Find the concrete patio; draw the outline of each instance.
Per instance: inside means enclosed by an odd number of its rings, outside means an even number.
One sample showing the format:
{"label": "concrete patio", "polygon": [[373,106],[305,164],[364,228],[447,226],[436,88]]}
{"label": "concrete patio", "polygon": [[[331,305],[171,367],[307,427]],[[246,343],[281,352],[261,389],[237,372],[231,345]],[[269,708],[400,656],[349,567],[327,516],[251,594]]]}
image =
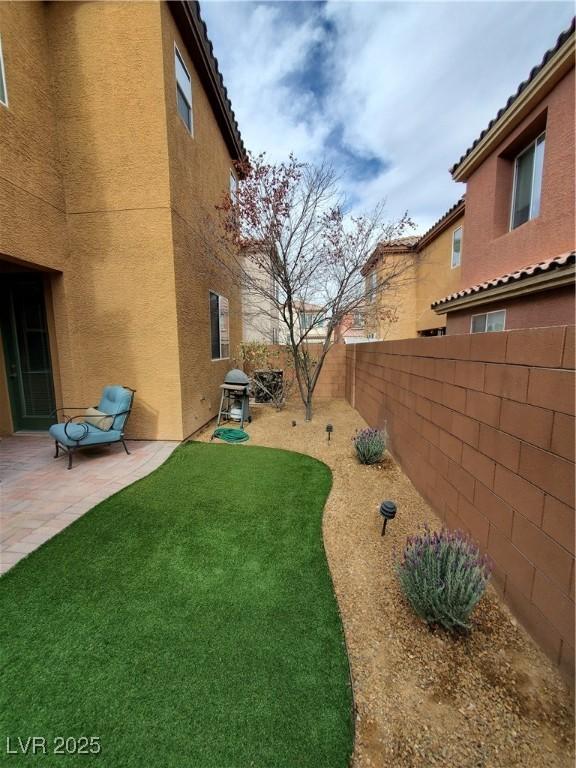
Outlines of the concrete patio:
{"label": "concrete patio", "polygon": [[172,441],[127,441],[131,456],[126,455],[121,444],[75,452],[73,469],[68,472],[66,455],[54,460],[54,444],[47,434],[30,433],[5,437],[0,440],[0,573],[4,573],[20,560],[97,504],[118,491],[150,473],[165,461],[179,443]]}

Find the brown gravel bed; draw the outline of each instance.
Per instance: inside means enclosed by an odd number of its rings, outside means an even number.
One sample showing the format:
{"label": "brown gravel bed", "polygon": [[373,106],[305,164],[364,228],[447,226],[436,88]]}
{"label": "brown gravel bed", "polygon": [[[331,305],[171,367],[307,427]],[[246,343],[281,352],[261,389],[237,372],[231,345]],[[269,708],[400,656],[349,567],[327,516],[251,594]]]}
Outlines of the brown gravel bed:
{"label": "brown gravel bed", "polygon": [[[366,426],[362,418],[345,401],[318,402],[313,422],[305,424],[301,407],[297,403],[278,413],[264,405],[253,409],[253,422],[247,429],[254,444],[300,451],[324,461],[333,471],[334,483],[324,514],[324,539],[344,625],[350,657],[356,707],[356,741],[352,764],[354,768],[418,768],[426,766],[449,766],[453,768],[549,768],[574,766],[573,698],[553,666],[514,619],[491,587],[475,611],[473,632],[466,638],[453,639],[442,631],[431,632],[413,614],[401,595],[394,573],[394,552],[399,553],[407,535],[419,530],[426,521],[436,528],[441,522],[390,457],[380,467],[364,467],[354,458],[351,438],[356,429]],[[377,508],[384,497],[396,500],[398,513],[383,539]],[[328,421],[335,427],[329,444],[324,429]],[[196,439],[209,440],[213,425]]]}

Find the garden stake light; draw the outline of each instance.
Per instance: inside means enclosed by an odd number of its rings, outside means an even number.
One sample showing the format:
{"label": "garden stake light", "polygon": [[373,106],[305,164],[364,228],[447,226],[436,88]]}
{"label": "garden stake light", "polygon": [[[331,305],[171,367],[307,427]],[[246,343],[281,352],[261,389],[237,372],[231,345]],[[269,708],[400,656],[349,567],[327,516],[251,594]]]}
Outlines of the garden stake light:
{"label": "garden stake light", "polygon": [[380,507],[380,514],[383,518],[383,525],[382,529],[381,536],[385,536],[386,525],[388,520],[394,519],[397,511],[396,505],[393,501],[387,500],[383,501]]}
{"label": "garden stake light", "polygon": [[328,440],[330,443],[331,434],[333,431],[333,425],[331,424],[327,424],[326,427],[326,431],[328,435]]}

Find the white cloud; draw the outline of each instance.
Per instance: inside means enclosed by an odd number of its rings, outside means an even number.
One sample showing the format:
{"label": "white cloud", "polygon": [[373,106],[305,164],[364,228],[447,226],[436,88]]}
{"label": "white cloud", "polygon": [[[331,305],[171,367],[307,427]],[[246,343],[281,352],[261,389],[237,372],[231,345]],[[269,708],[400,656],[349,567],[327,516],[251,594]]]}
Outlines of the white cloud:
{"label": "white cloud", "polygon": [[[202,10],[247,147],[256,152],[264,150],[274,159],[284,158],[291,150],[302,159],[317,161],[327,154],[341,172],[346,190],[358,208],[369,207],[386,197],[390,214],[396,216],[407,209],[422,232],[459,198],[465,189],[452,181],[447,169],[458,159],[569,23],[573,4],[544,2],[402,3],[281,3],[203,3]],[[365,157],[382,162],[381,170],[367,181],[360,181],[349,158]],[[316,75],[322,86],[319,96],[313,84]],[[342,133],[335,145],[331,138],[339,128]]]}

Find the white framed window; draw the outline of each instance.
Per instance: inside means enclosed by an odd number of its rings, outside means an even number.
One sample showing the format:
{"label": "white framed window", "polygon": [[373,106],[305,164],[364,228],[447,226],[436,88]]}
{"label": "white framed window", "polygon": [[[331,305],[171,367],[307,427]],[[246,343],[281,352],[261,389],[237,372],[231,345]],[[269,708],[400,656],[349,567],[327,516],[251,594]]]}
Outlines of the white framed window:
{"label": "white framed window", "polygon": [[453,231],[452,244],[451,267],[453,269],[460,266],[461,262],[462,242],[462,228],[461,226]]}
{"label": "white framed window", "polygon": [[177,108],[180,115],[190,133],[193,134],[192,95],[191,78],[183,59],[176,45],[174,46],[175,58],[176,92]]}
{"label": "white framed window", "polygon": [[228,359],[230,352],[229,329],[229,304],[228,299],[214,292],[209,291],[210,309],[211,349],[211,354],[212,360]]}
{"label": "white framed window", "polygon": [[473,315],[471,319],[471,333],[480,333],[504,331],[506,322],[506,310],[499,310],[481,314]]}
{"label": "white framed window", "polygon": [[233,203],[236,203],[237,197],[238,182],[236,176],[233,171],[230,171],[230,183],[229,181],[230,189],[230,196]]}
{"label": "white framed window", "polygon": [[539,215],[545,144],[545,131],[519,154],[514,161],[514,177],[510,229],[514,229]]}
{"label": "white framed window", "polygon": [[0,35],[0,103],[7,107],[8,105],[8,99],[6,83],[4,62],[3,58],[2,45],[2,40]]}

